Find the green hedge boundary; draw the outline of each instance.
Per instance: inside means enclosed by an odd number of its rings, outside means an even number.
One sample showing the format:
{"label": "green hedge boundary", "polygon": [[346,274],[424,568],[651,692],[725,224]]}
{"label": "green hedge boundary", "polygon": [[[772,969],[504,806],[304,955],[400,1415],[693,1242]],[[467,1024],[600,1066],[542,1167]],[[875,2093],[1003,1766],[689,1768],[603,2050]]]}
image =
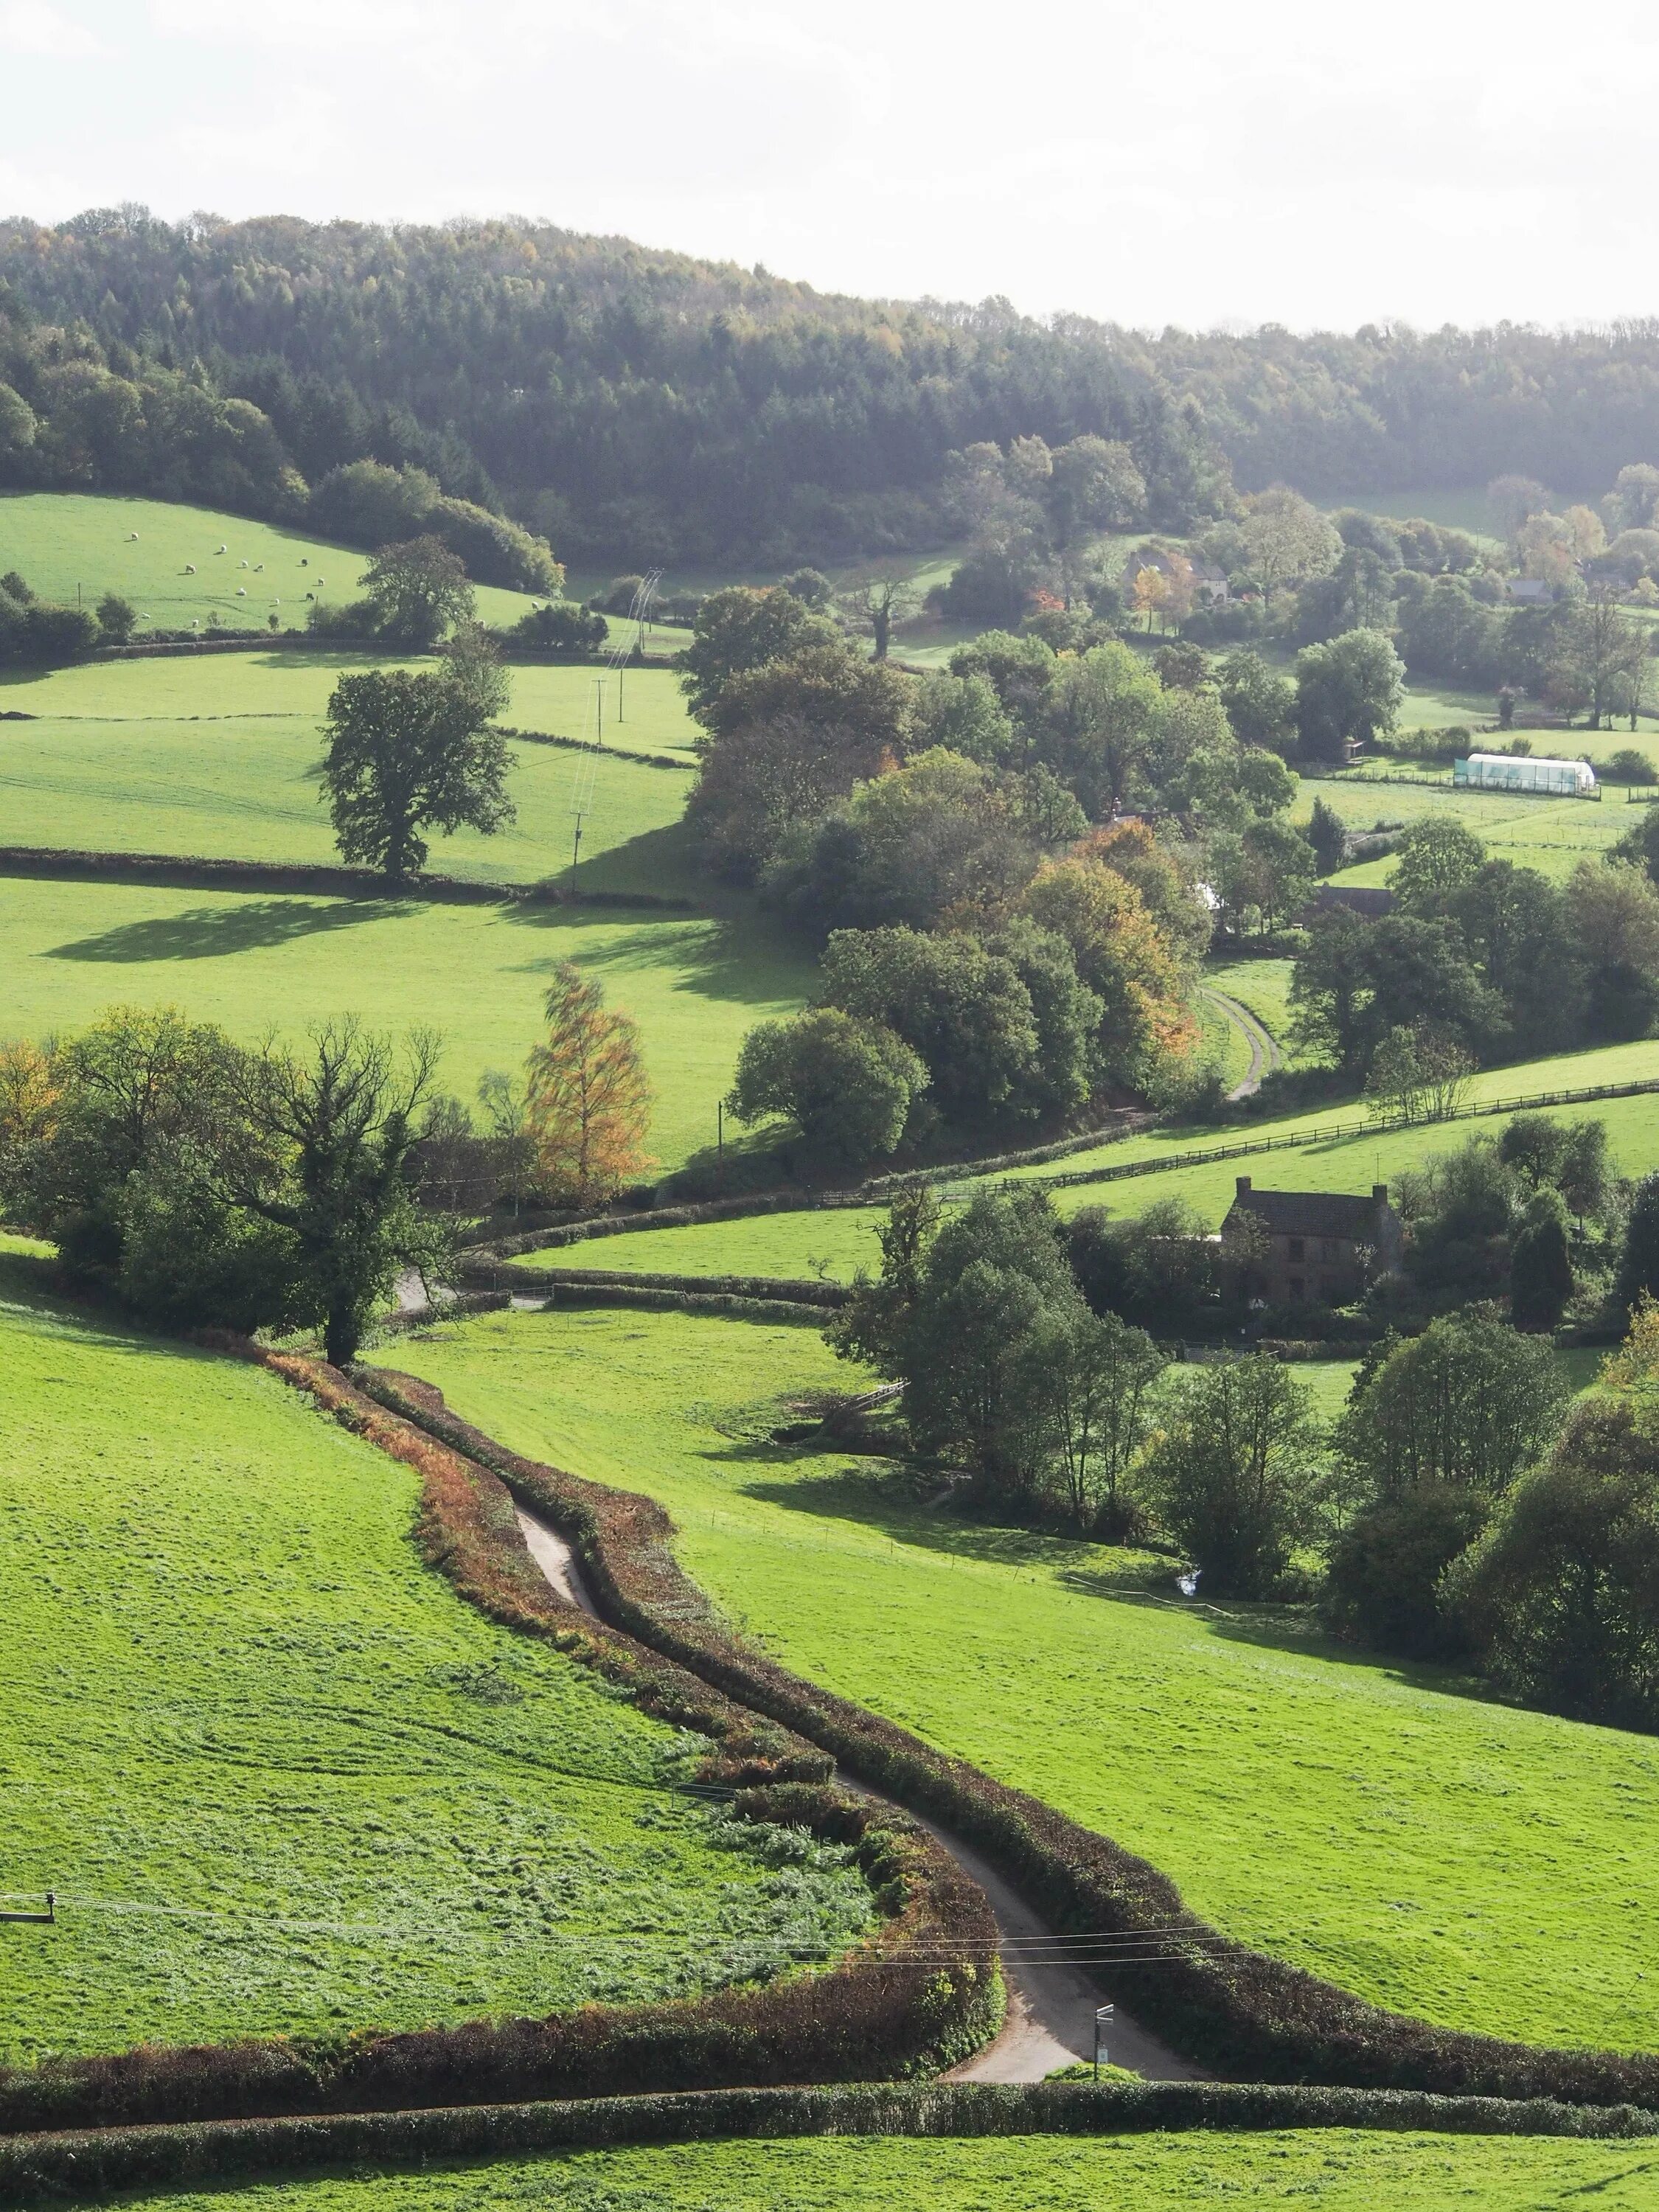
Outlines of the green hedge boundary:
{"label": "green hedge boundary", "polygon": [[592,2004],[535,2019],[486,2020],[403,2033],[362,2030],[329,2039],[282,2038],[192,2047],[155,2046],[0,2072],[0,2135],[169,2124],[604,2096],[792,2081],[884,2080],[948,2065],[974,2051],[997,2027],[1003,2007],[995,1920],[981,1893],[945,1850],[902,1814],[829,1787],[830,1759],[774,1722],[749,1713],[697,1676],[562,1601],[530,1558],[508,1492],[496,1475],[368,1399],[325,1364],[223,1337],[205,1340],[308,1392],[324,1411],[421,1474],[422,1494],[414,1535],[422,1555],[480,1610],[592,1667],[649,1713],[712,1739],[697,1784],[729,1798],[735,1818],[798,1828],[851,1849],[880,1915],[872,1932],[845,1959],[761,1986],[716,1990],[698,1998],[622,2005]]}
{"label": "green hedge boundary", "polygon": [[264,863],[193,856],[38,847],[0,846],[0,877],[50,880],[116,882],[184,889],[250,890],[463,905],[549,904],[694,912],[694,902],[684,897],[639,892],[571,890],[556,878],[529,885],[475,881],[438,874],[421,874],[394,888],[373,870],[341,866]]}
{"label": "green hedge boundary", "polygon": [[1069,2083],[733,2088],[689,2094],[505,2104],[301,2118],[283,2118],[27,2136],[0,2143],[0,2206],[21,2207],[128,2191],[178,2188],[320,2168],[408,2166],[563,2151],[742,2138],[887,2137],[955,2139],[1040,2135],[1091,2136],[1196,2130],[1253,2132],[1312,2129],[1620,2141],[1659,2136],[1659,2115],[1628,2106],[1589,2110],[1545,2100],[1517,2101],[1268,2085]]}
{"label": "green hedge boundary", "polygon": [[1213,1929],[1185,1906],[1175,1883],[1146,1862],[1031,1796],[940,1753],[906,1730],[799,1676],[732,1635],[672,1555],[673,1522],[657,1502],[521,1458],[450,1412],[434,1387],[384,1369],[361,1377],[368,1395],[499,1474],[511,1492],[561,1530],[577,1549],[595,1599],[607,1617],[738,1701],[819,1746],[866,1784],[951,1830],[980,1850],[1061,1932],[1152,1937],[1153,1960],[1091,1969],[1108,1995],[1182,2054],[1217,2073],[1344,2087],[1659,2109],[1659,2056],[1530,2046],[1397,2015]]}

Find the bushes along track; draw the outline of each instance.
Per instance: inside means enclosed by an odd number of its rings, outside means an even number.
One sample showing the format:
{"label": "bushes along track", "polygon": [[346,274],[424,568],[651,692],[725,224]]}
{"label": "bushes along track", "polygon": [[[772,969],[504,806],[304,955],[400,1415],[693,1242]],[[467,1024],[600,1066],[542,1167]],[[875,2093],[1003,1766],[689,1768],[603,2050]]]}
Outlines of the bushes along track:
{"label": "bushes along track", "polygon": [[738,2137],[1097,2136],[1200,2129],[1251,2131],[1333,2128],[1492,2136],[1640,2140],[1659,2135],[1659,2115],[1630,2107],[1589,2109],[1542,2100],[1448,2100],[1417,2094],[1233,2084],[1067,2083],[739,2088],[692,2094],[643,2094],[575,2103],[545,2102],[107,2130],[98,2133],[21,2136],[0,2144],[0,2205],[17,2207],[118,2191],[179,2189],[329,2166],[398,2166],[538,2153]]}
{"label": "bushes along track", "polygon": [[995,2026],[1000,2002],[994,1921],[981,1893],[939,1845],[902,1816],[829,1788],[830,1759],[775,1723],[752,1715],[683,1667],[562,1601],[527,1553],[509,1493],[497,1475],[369,1399],[324,1364],[221,1336],[210,1340],[266,1366],[422,1478],[416,1540],[424,1557],[489,1617],[547,1640],[624,1690],[647,1713],[711,1738],[699,1781],[729,1792],[737,1818],[797,1826],[851,1849],[884,1916],[860,1948],[842,1963],[760,1988],[718,1991],[700,1999],[622,2006],[591,2005],[538,2019],[487,2021],[398,2034],[348,2033],[334,2042],[280,2039],[183,2048],[156,2046],[0,2074],[0,2133],[458,2106],[780,2082],[888,2079],[966,2057]]}
{"label": "bushes along track", "polygon": [[450,1412],[433,1386],[383,1370],[361,1378],[372,1396],[496,1473],[523,1503],[554,1524],[575,1545],[597,1601],[610,1619],[732,1696],[828,1751],[862,1781],[956,1832],[981,1851],[1059,1930],[1137,1938],[1133,1960],[1091,1969],[1145,2027],[1207,2069],[1269,2081],[1605,2106],[1634,2103],[1659,2110],[1659,2057],[1535,2047],[1436,2026],[1378,2008],[1316,1977],[1220,1935],[1185,1908],[1175,1884],[1150,1864],[1034,1798],[936,1750],[904,1729],[798,1676],[732,1636],[672,1555],[672,1520],[656,1502],[520,1458]]}

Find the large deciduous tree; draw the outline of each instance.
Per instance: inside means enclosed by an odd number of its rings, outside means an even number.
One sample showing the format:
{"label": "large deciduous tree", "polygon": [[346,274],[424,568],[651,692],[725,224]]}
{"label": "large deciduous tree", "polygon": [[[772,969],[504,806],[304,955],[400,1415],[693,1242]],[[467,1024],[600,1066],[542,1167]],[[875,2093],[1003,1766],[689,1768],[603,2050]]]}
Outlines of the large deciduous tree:
{"label": "large deciduous tree", "polygon": [[1267,1596],[1286,1569],[1297,1545],[1316,1533],[1322,1517],[1324,1468],[1321,1437],[1306,1389],[1276,1358],[1259,1354],[1190,1370],[1146,1456],[1142,1479],[1160,1519],[1200,1570],[1206,1595]]}
{"label": "large deciduous tree", "polygon": [[413,651],[427,651],[472,617],[476,598],[463,562],[435,536],[427,535],[381,547],[364,574],[363,584],[377,629],[388,639]]}
{"label": "large deciduous tree", "polygon": [[321,796],[327,800],[342,857],[349,862],[377,868],[393,886],[422,867],[429,850],[419,831],[432,827],[448,834],[465,825],[490,835],[514,819],[515,810],[504,785],[511,761],[507,741],[489,723],[499,706],[477,653],[435,672],[377,671],[340,678],[331,698],[325,728],[327,739]]}

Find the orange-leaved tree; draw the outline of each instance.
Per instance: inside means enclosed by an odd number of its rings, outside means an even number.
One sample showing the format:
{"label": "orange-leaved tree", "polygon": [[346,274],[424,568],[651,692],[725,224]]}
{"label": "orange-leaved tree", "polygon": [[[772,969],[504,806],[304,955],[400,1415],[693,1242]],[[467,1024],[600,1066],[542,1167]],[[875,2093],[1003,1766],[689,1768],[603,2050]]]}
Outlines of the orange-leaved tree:
{"label": "orange-leaved tree", "polygon": [[561,962],[545,999],[548,1037],[532,1050],[527,1063],[530,1124],[536,1151],[538,1182],[547,1194],[564,1202],[587,1205],[610,1196],[628,1179],[652,1164],[642,1148],[653,1095],[641,1061],[637,1026],[629,1015],[605,1008],[602,986],[584,977],[574,962]]}
{"label": "orange-leaved tree", "polygon": [[1151,1065],[1170,1055],[1179,1057],[1189,1050],[1194,1030],[1185,1005],[1182,969],[1136,886],[1096,859],[1077,855],[1042,864],[1024,895],[1024,908],[1038,924],[1063,938],[1074,953],[1079,975],[1103,1003],[1097,1050],[1102,1071],[1112,1081],[1133,1084],[1144,1078]]}

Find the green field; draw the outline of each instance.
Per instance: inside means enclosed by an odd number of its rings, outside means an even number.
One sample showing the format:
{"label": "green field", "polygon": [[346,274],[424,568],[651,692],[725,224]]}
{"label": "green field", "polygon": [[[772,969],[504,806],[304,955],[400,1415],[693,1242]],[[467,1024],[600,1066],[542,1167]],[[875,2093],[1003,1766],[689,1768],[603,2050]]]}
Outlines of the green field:
{"label": "green field", "polygon": [[[1157,1200],[1178,1197],[1200,1209],[1210,1228],[1218,1226],[1243,1173],[1265,1188],[1364,1192],[1479,1133],[1494,1134],[1504,1126],[1501,1115],[1464,1121],[1319,1139],[1319,1132],[1364,1123],[1363,1103],[1355,1101],[1281,1119],[1212,1127],[1162,1127],[1054,1162],[1011,1170],[1004,1180],[1047,1180],[1064,1174],[1284,1135],[1309,1134],[1306,1145],[1054,1189],[1055,1207],[1066,1218],[1084,1206],[1101,1206],[1115,1216],[1136,1216]],[[627,1270],[848,1279],[856,1268],[880,1264],[875,1233],[882,1210],[872,1206],[815,1208],[680,1227],[628,1231],[565,1249],[524,1255],[514,1264],[528,1268],[567,1263]],[[1470,1085],[1473,1101],[1505,1099],[1553,1090],[1659,1079],[1659,1040],[1561,1055],[1485,1072]],[[1615,1164],[1624,1175],[1640,1176],[1659,1164],[1659,1093],[1544,1109],[1558,1121],[1594,1116],[1606,1122]],[[1243,999],[1252,985],[1249,969],[1262,971],[1256,1011],[1273,1030],[1275,988],[1271,971],[1287,963],[1242,962],[1211,971],[1218,983]],[[962,1183],[947,1188],[947,1200],[971,1186],[966,1170]]]}
{"label": "green field", "polygon": [[[138,628],[180,629],[216,610],[227,625],[260,627],[273,611],[285,627],[302,627],[307,612],[306,592],[320,589],[325,604],[338,605],[355,596],[370,555],[295,531],[207,508],[110,495],[56,493],[0,493],[0,570],[16,569],[41,597],[74,603],[78,589],[88,606],[110,590],[125,598],[149,620]],[[528,594],[487,586],[477,588],[480,618],[495,623],[514,621],[534,603]]]}
{"label": "green field", "polygon": [[1452,489],[1433,487],[1403,490],[1367,491],[1317,502],[1328,512],[1345,507],[1395,520],[1421,520],[1483,538],[1496,547],[1501,541],[1484,485]]}
{"label": "green field", "polygon": [[772,1442],[780,1402],[858,1381],[809,1331],[623,1310],[492,1316],[401,1345],[388,1357],[438,1382],[457,1408],[519,1450],[661,1498],[679,1524],[678,1556],[739,1626],[802,1673],[887,1715],[1140,1852],[1178,1881],[1190,1902],[1224,1927],[1377,2001],[1447,2023],[1535,2040],[1651,2049],[1659,2035],[1659,1980],[1646,1972],[1659,1870],[1649,1843],[1659,1813],[1659,1743],[1457,1695],[1446,1677],[1331,1653],[1295,1617],[1272,1608],[1184,1603],[1174,1596],[1170,1564],[1049,1537],[980,1527],[937,1510],[891,1468]]}
{"label": "green field", "polygon": [[441,1082],[468,1097],[484,1067],[517,1068],[536,1037],[548,975],[561,959],[574,959],[605,984],[609,1001],[640,1020],[647,1070],[658,1092],[650,1145],[661,1164],[670,1167],[714,1139],[716,1103],[728,1087],[743,1035],[754,1020],[795,1009],[811,989],[811,964],[756,919],[564,907],[461,907],[365,898],[196,891],[130,885],[0,878],[0,1035],[40,1036],[80,1027],[109,1004],[171,1002],[252,1038],[272,1025],[295,1036],[329,1015],[354,1012],[380,1028],[435,1025],[447,1042]]}
{"label": "green field", "polygon": [[[433,659],[296,647],[90,662],[47,672],[0,671],[0,709],[59,722],[85,720],[151,725],[186,721],[210,724],[240,717],[285,720],[313,732],[319,728],[337,678],[373,667],[431,668]],[[615,751],[668,751],[692,764],[695,732],[672,670],[633,669],[623,678],[623,720],[617,720],[618,678],[590,665],[509,663],[511,697],[501,720],[508,726],[558,736],[596,739]],[[605,705],[602,731],[594,698],[594,685],[603,684]]]}
{"label": "green field", "polygon": [[[217,720],[47,720],[0,725],[0,844],[332,866],[340,860],[319,778],[321,744],[315,726],[301,719],[240,716]],[[703,904],[709,887],[696,871],[680,823],[691,777],[614,755],[524,743],[513,744],[509,787],[518,819],[491,837],[467,830],[429,837],[432,871],[507,884],[569,878],[576,805],[583,806],[579,889],[686,896]]]}
{"label": "green field", "polygon": [[693,1989],[797,1940],[836,1942],[868,1909],[856,1877],[823,1858],[770,1869],[681,1788],[706,1746],[646,1718],[572,1661],[485,1620],[419,1561],[410,1537],[418,1480],[264,1373],[44,1304],[15,1247],[0,1261],[0,1656],[8,1713],[0,1771],[4,1890],[59,1893],[56,1927],[7,1929],[0,1993],[0,2060],[252,2033],[386,2027]]}
{"label": "green field", "polygon": [[580,2154],[403,2173],[368,2172],[146,2197],[149,2212],[514,2212],[531,2205],[557,2212],[858,2212],[927,2206],[930,2212],[1200,2212],[1203,2207],[1292,2208],[1305,2212],[1559,2212],[1592,2204],[1601,2212],[1648,2212],[1659,2191],[1659,2149],[1650,2143],[1302,2130],[1277,2133],[965,2139],[848,2138],[717,2142]]}
{"label": "green field", "polygon": [[1206,961],[1201,974],[1204,981],[1243,1005],[1261,1022],[1280,1048],[1287,1065],[1302,1066],[1304,1058],[1293,1049],[1291,1033],[1291,1021],[1288,994],[1293,964],[1289,959],[1246,958]]}
{"label": "green field", "polygon": [[[1310,807],[1315,795],[1323,799],[1353,831],[1399,826],[1423,816],[1450,816],[1466,824],[1489,848],[1490,857],[1537,869],[1553,880],[1562,882],[1583,860],[1600,858],[1639,818],[1618,787],[1609,787],[1602,802],[1516,798],[1510,794],[1457,792],[1449,783],[1389,782],[1381,775],[1353,774],[1301,782],[1298,811]],[[1386,882],[1395,866],[1392,854],[1343,869],[1334,880],[1346,886]]]}

